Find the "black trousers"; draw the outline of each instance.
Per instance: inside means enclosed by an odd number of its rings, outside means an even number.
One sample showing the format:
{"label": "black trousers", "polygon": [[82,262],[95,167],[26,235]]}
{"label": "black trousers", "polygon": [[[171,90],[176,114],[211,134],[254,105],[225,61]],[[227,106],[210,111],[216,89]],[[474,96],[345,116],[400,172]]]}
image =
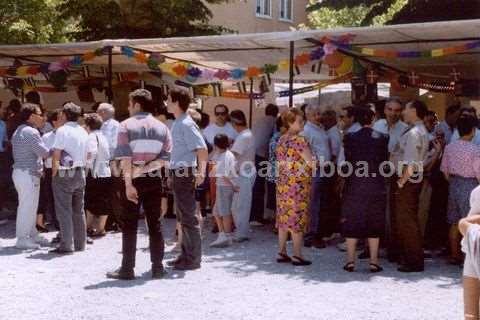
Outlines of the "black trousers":
{"label": "black trousers", "polygon": [[252,196],[252,201],[250,217],[250,221],[262,221],[264,217],[265,199],[266,180],[264,175],[259,174],[265,170],[268,159],[264,158],[260,156],[256,155],[255,158],[255,165],[257,172],[257,176],[253,187]]}
{"label": "black trousers", "polygon": [[161,202],[162,188],[161,177],[152,177],[148,176],[133,179],[133,184],[137,191],[139,199],[138,205],[126,199],[126,195],[124,193],[122,219],[122,251],[123,255],[122,266],[123,269],[133,269],[135,264],[137,237],[137,233],[140,205],[143,205],[148,227],[151,261],[153,267],[161,267],[164,255],[164,241],[161,224],[161,209],[160,211]]}

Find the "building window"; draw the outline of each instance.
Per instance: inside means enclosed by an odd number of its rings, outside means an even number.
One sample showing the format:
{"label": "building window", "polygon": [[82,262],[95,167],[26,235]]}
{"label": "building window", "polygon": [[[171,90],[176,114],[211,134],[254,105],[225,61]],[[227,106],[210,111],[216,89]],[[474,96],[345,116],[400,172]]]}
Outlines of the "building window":
{"label": "building window", "polygon": [[280,0],[280,20],[291,21],[293,21],[293,17],[292,10],[293,12],[292,5],[293,0]]}
{"label": "building window", "polygon": [[271,8],[272,8],[271,4],[271,0],[256,0],[256,14],[257,16],[266,17],[271,17],[272,15]]}

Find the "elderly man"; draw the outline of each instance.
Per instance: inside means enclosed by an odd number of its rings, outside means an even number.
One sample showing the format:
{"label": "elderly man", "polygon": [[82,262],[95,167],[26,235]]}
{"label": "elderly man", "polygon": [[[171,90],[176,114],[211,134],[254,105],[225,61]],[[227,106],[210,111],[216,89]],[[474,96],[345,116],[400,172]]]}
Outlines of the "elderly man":
{"label": "elderly man", "polygon": [[419,200],[422,184],[424,163],[426,159],[429,145],[428,133],[423,123],[423,120],[429,110],[423,102],[416,100],[408,103],[403,113],[404,119],[409,126],[401,136],[392,153],[392,161],[394,164],[399,178],[393,186],[394,203],[392,215],[394,228],[394,233],[398,246],[398,252],[397,261],[400,265],[397,271],[404,272],[421,272],[424,268],[424,259],[419,217]]}
{"label": "elderly man", "polygon": [[118,230],[118,227],[121,226],[121,214],[122,216],[121,196],[124,188],[122,179],[120,178],[119,162],[114,159],[115,152],[117,145],[117,140],[121,123],[114,119],[115,113],[115,108],[110,103],[100,103],[96,112],[102,119],[103,123],[101,129],[102,133],[106,137],[108,144],[111,158],[110,167],[112,172],[111,183],[113,187],[110,194],[108,195],[112,200],[112,208],[113,214],[107,222],[107,228],[110,228],[114,230]]}
{"label": "elderly man", "polygon": [[305,137],[311,148],[316,162],[312,184],[310,208],[310,232],[306,235],[305,246],[309,247],[313,245],[317,248],[325,248],[325,244],[321,237],[327,236],[327,230],[330,229],[328,215],[329,188],[330,182],[329,178],[321,174],[326,170],[325,163],[331,161],[331,153],[329,145],[329,137],[322,124],[322,113],[319,107],[308,105],[305,110],[307,120],[302,135]]}
{"label": "elderly man", "polygon": [[84,208],[84,198],[86,182],[85,170],[87,157],[87,147],[88,133],[80,125],[78,121],[82,113],[81,107],[73,103],[66,103],[63,107],[60,117],[65,124],[56,130],[55,141],[53,147],[54,150],[52,158],[52,187],[54,195],[55,209],[60,227],[61,241],[58,247],[50,252],[57,254],[71,254],[75,251],[84,251],[86,244],[86,222]]}
{"label": "elderly man", "polygon": [[12,143],[14,164],[12,177],[18,194],[18,201],[16,235],[17,238],[16,247],[20,249],[37,249],[39,246],[37,242],[41,240],[36,229],[36,215],[38,206],[40,190],[40,178],[43,172],[43,158],[47,158],[49,151],[41,139],[38,129],[43,125],[42,111],[38,105],[28,103],[23,105],[19,113],[19,119],[22,123],[16,130],[12,137]]}
{"label": "elderly man", "polygon": [[97,113],[102,119],[103,123],[101,129],[102,133],[107,139],[109,145],[110,151],[110,156],[111,154],[113,159],[113,157],[117,143],[117,139],[120,125],[119,122],[114,119],[115,113],[115,108],[111,104],[107,103],[101,103],[97,109]]}

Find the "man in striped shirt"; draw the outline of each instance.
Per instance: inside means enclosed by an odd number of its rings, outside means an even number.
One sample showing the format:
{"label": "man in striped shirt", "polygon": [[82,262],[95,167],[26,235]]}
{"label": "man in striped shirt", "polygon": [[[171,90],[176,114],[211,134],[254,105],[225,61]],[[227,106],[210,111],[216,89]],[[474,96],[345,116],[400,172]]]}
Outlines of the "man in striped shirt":
{"label": "man in striped shirt", "polygon": [[39,249],[38,243],[42,240],[38,235],[36,228],[36,215],[39,201],[40,183],[40,179],[43,169],[43,159],[49,155],[49,151],[41,139],[38,129],[43,123],[42,111],[38,105],[28,103],[23,105],[19,114],[22,124],[17,128],[12,137],[12,143],[14,163],[12,176],[18,195],[19,202],[17,212],[16,238],[17,237],[16,247],[20,249]]}
{"label": "man in striped shirt", "polygon": [[153,117],[151,113],[154,109],[151,93],[143,89],[137,89],[130,94],[129,108],[130,118],[122,122],[119,129],[115,158],[120,161],[125,185],[125,199],[123,200],[122,247],[123,260],[120,269],[107,273],[107,278],[126,280],[131,280],[135,277],[134,273],[137,235],[138,217],[141,205],[143,205],[147,221],[150,241],[150,249],[152,268],[152,278],[157,279],[162,278],[165,273],[163,266],[164,248],[164,240],[160,221],[161,210],[162,180],[160,170],[170,158],[171,144],[171,138],[169,130],[164,124]]}

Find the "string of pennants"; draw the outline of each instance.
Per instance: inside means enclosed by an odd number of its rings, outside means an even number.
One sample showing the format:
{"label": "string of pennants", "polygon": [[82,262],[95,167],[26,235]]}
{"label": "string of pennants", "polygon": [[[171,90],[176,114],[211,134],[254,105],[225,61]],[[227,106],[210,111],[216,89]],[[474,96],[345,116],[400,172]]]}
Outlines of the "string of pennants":
{"label": "string of pennants", "polygon": [[[281,60],[276,64],[266,64],[262,66],[250,66],[246,68],[236,68],[231,70],[207,68],[201,68],[192,64],[184,62],[160,63],[158,55],[139,52],[132,48],[123,46],[125,47],[121,47],[121,52],[124,56],[134,59],[138,62],[146,65],[153,70],[159,70],[176,78],[182,79],[190,83],[201,82],[223,81],[227,80],[236,81],[259,78],[266,75],[269,81],[271,81],[269,76],[279,71],[288,71],[290,67],[290,63],[288,59]],[[310,64],[312,62],[319,62],[325,57],[325,53],[322,47],[318,47],[310,52],[304,52],[296,55],[294,59],[295,64],[294,69],[297,74],[301,73],[300,67]],[[340,67],[341,63],[346,56],[342,55],[341,60],[335,57],[336,67]],[[320,64],[318,63],[312,67],[312,72],[320,72]],[[343,67],[340,71],[346,71],[343,69],[348,69],[348,65]]]}
{"label": "string of pennants", "polygon": [[[354,38],[353,34],[332,38],[326,37],[322,39],[323,47],[318,47],[310,52],[304,52],[296,55],[294,59],[294,69],[296,74],[300,74],[300,67],[313,63],[310,71],[320,73],[323,62],[330,67],[329,75],[336,78],[340,74],[356,73],[354,69],[355,60],[349,56],[342,54],[338,49],[359,53],[366,56],[377,57],[402,58],[435,57],[441,57],[480,48],[480,40],[472,41],[456,46],[419,51],[403,51],[385,50],[356,46],[349,43]],[[148,66],[152,71],[161,71],[179,79],[192,83],[199,82],[210,82],[226,80],[232,80],[238,82],[248,79],[267,78],[269,83],[271,83],[270,75],[280,71],[289,70],[290,64],[288,59],[281,60],[276,64],[266,64],[262,66],[252,66],[245,68],[237,68],[232,70],[199,68],[198,66],[184,62],[164,63],[163,57],[157,54],[146,54],[129,47],[120,47],[121,54]],[[50,75],[63,71],[67,73],[70,67],[83,67],[84,76],[88,78],[88,67],[84,63],[109,53],[112,47],[104,47],[80,55],[76,55],[71,58],[45,64],[24,66],[19,64],[7,67],[0,67],[0,77],[6,78],[18,76],[27,78],[22,79],[25,86],[35,87],[35,80],[31,77],[39,73],[45,74],[48,79]],[[454,91],[455,81],[459,81],[459,75],[454,70],[453,77],[454,81],[440,80],[417,75],[413,71],[408,74],[397,74],[395,78],[390,77],[394,85],[405,87],[416,87],[429,90],[446,91]],[[118,81],[133,80],[137,79],[140,74],[133,72],[117,74]],[[245,99],[245,93],[230,93]]]}
{"label": "string of pennants", "polygon": [[[366,47],[356,46],[349,43],[355,36],[353,35],[346,35],[335,38],[325,37],[321,41],[326,45],[335,48],[339,48],[344,50],[361,54],[365,56],[373,57],[392,58],[422,58],[420,57],[433,58],[457,54],[478,48],[480,48],[480,40],[471,41],[460,45],[426,50],[410,50],[406,51],[390,50],[386,50]],[[329,48],[325,51],[328,52]]]}

